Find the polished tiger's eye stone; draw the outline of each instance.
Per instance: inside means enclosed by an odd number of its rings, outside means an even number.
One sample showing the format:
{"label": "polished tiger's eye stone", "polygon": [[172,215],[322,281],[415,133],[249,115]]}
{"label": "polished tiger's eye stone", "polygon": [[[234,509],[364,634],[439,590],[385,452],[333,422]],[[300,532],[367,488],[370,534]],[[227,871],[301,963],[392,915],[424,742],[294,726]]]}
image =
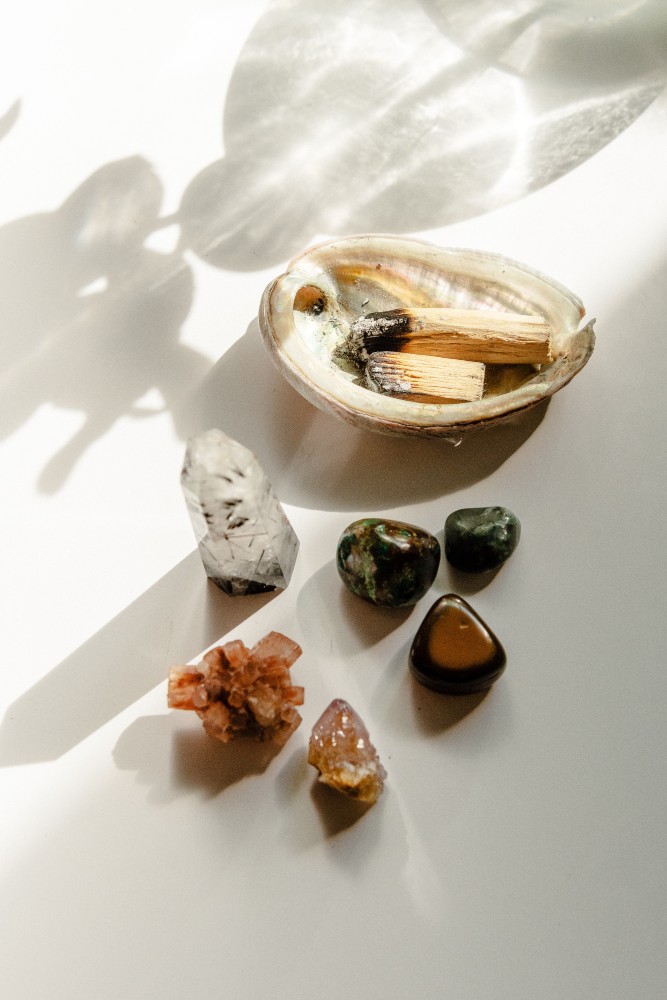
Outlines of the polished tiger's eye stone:
{"label": "polished tiger's eye stone", "polygon": [[410,669],[416,679],[431,689],[448,694],[466,694],[482,691],[490,687],[503,672],[506,662],[505,652],[498,639],[469,604],[457,595],[450,594],[442,597],[431,607],[416,635],[410,653]]}
{"label": "polished tiger's eye stone", "polygon": [[440,545],[435,537],[423,529],[403,522],[374,518],[364,518],[351,523],[341,535],[337,548],[337,567],[340,577],[351,592],[376,605],[387,607],[397,607],[413,605],[423,597],[434,581],[440,561]]}
{"label": "polished tiger's eye stone", "polygon": [[444,543],[446,558],[455,568],[465,572],[483,572],[496,569],[506,561],[518,545],[520,534],[520,524],[514,513],[503,507],[464,508],[455,511],[446,518]]}

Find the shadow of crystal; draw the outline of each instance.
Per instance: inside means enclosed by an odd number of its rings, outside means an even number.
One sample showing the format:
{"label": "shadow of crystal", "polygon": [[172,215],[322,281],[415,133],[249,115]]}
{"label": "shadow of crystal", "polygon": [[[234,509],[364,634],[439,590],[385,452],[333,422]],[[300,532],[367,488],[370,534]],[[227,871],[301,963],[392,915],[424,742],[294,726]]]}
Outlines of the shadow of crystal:
{"label": "shadow of crystal", "polygon": [[215,740],[198,730],[179,730],[174,736],[172,748],[172,772],[174,788],[184,790],[201,789],[210,797],[219,794],[231,785],[247,777],[263,773],[283,748],[271,742],[260,742],[241,737],[226,744]]}
{"label": "shadow of crystal", "polygon": [[371,808],[371,804],[360,802],[349,797],[331,788],[316,780],[311,789],[310,793],[312,801],[318,812],[325,834],[328,838],[334,837],[355,824],[361,820]]}
{"label": "shadow of crystal", "polygon": [[[357,802],[316,781],[310,795],[320,827],[320,832],[328,857],[347,878],[356,880],[374,876],[369,874],[375,869],[375,876],[385,878],[387,871],[401,872],[406,864],[409,851],[405,824],[390,790],[386,789],[375,804],[370,805]],[[403,888],[398,884],[397,890],[402,896]]]}
{"label": "shadow of crystal", "polygon": [[129,606],[13,703],[8,709],[0,727],[0,767],[56,759],[82,741],[157,685],[165,681],[170,665],[187,662],[229,631],[251,616],[275,596],[276,592],[240,597],[228,597],[207,581],[198,552],[193,552]]}
{"label": "shadow of crystal", "polygon": [[187,794],[197,793],[206,799],[212,799],[245,778],[263,773],[282,748],[272,743],[240,738],[225,744],[208,736],[203,730],[200,720],[192,713],[177,712],[166,715],[143,717],[136,720],[123,732],[113,751],[113,759],[118,769],[136,772],[136,782],[149,788],[149,801],[166,803]]}

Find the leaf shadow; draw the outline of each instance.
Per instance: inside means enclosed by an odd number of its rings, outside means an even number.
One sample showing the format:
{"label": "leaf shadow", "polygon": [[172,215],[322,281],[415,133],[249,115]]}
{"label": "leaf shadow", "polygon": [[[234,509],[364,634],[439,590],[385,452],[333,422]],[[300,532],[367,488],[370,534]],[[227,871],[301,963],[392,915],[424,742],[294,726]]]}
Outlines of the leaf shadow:
{"label": "leaf shadow", "polygon": [[179,211],[184,244],[213,266],[246,272],[284,261],[321,234],[344,235],[355,232],[414,232],[443,226],[492,211],[550,183],[588,159],[628,126],[659,95],[667,78],[667,17],[640,6],[620,17],[597,10],[594,18],[573,9],[563,18],[558,4],[537,0],[499,5],[493,0],[477,0],[464,6],[431,0],[417,2],[357,0],[353,33],[326,0],[271,1],[244,43],[229,84],[223,115],[224,156],[201,169],[185,190]]}

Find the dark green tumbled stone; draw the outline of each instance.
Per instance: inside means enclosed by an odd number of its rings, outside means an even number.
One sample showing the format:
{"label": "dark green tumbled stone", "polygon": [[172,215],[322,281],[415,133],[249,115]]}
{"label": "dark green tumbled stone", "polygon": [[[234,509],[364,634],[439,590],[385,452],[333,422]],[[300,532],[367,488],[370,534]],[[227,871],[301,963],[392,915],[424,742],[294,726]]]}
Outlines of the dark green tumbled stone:
{"label": "dark green tumbled stone", "polygon": [[473,608],[457,595],[449,594],[442,597],[430,608],[415,637],[410,654],[410,668],[413,675],[419,682],[432,689],[447,694],[468,694],[487,690],[505,670],[506,656],[501,643]]}
{"label": "dark green tumbled stone", "polygon": [[364,518],[349,525],[341,535],[337,548],[337,566],[340,577],[351,592],[376,605],[387,607],[397,607],[413,605],[423,597],[434,581],[440,561],[440,547],[437,539],[427,531],[403,522],[374,518]]}
{"label": "dark green tumbled stone", "polygon": [[520,524],[514,513],[503,507],[466,508],[455,511],[446,518],[444,540],[446,557],[452,566],[464,572],[483,572],[496,569],[504,563],[516,548],[520,537]]}

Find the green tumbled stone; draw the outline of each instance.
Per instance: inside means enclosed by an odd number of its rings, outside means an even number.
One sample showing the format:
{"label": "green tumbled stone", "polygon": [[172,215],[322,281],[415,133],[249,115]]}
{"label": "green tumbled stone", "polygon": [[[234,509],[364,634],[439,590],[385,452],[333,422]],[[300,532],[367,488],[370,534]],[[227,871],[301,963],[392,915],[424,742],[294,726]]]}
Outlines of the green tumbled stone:
{"label": "green tumbled stone", "polygon": [[403,522],[373,518],[364,518],[349,525],[341,535],[337,548],[337,566],[340,577],[351,592],[376,605],[387,607],[397,607],[413,605],[423,597],[434,581],[440,561],[440,547],[437,539],[427,531]]}
{"label": "green tumbled stone", "polygon": [[445,554],[451,565],[464,572],[483,572],[496,569],[506,561],[516,548],[520,537],[520,524],[514,513],[503,507],[464,508],[455,511],[447,517],[445,525]]}

